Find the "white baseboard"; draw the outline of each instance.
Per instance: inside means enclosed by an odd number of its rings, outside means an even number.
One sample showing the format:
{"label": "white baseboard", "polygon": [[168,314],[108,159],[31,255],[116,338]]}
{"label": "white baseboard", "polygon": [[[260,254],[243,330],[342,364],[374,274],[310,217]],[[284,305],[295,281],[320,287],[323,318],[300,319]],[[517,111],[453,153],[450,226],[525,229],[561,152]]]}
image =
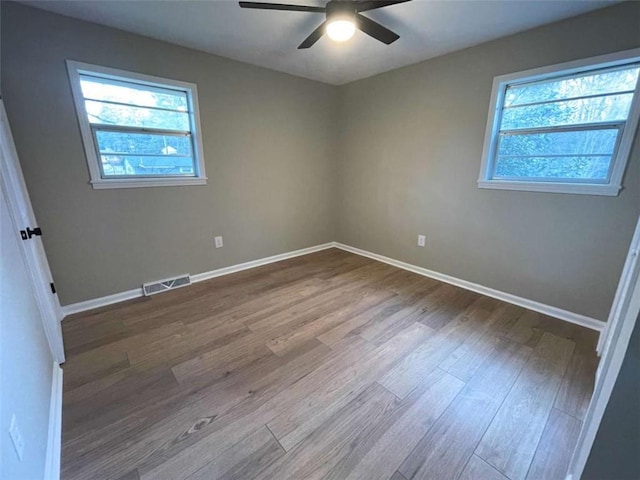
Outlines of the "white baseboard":
{"label": "white baseboard", "polygon": [[[300,256],[335,247],[335,242],[327,243],[276,255],[234,265],[202,273],[191,275],[191,280],[194,283],[229,274],[288,259]],[[144,295],[141,287],[135,289],[77,303],[61,306],[64,316],[86,311],[113,304],[141,297]]]}
{"label": "white baseboard", "polygon": [[191,277],[193,282],[198,282],[221,276],[230,274],[264,265],[320,251],[335,247],[335,241],[327,243],[272,256],[243,263],[211,271],[193,275]]}
{"label": "white baseboard", "polygon": [[143,296],[142,287],[98,298],[62,306],[64,317],[77,313],[86,311],[105,306],[129,300]]}
{"label": "white baseboard", "polygon": [[[428,277],[531,310],[598,331],[602,331],[607,323],[596,319],[555,307],[451,276],[354,247],[337,242],[330,242],[324,244],[276,255],[210,271],[197,274],[191,276],[192,282],[198,282],[276,262],[312,253],[334,247]],[[65,316],[136,298],[143,296],[142,288],[138,288],[127,291],[62,307]]]}
{"label": "white baseboard", "polygon": [[397,260],[344,244],[335,241],[335,247],[355,254],[363,256],[406,270],[450,284],[487,296],[553,317],[601,332],[606,324],[605,322],[589,317],[528,299],[478,284]]}
{"label": "white baseboard", "polygon": [[62,418],[63,371],[61,367],[54,360],[53,364],[51,393],[47,444],[45,470],[44,480],[60,480],[61,440]]}

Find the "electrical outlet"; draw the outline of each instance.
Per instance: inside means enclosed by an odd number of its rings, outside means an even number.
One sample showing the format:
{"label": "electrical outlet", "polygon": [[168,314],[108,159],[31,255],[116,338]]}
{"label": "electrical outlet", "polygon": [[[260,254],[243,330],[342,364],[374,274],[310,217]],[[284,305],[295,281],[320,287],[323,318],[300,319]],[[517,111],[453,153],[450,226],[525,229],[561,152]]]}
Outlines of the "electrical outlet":
{"label": "electrical outlet", "polygon": [[215,239],[215,248],[222,248],[223,246],[223,237],[221,236],[216,236]]}
{"label": "electrical outlet", "polygon": [[20,461],[22,461],[25,444],[24,439],[19,428],[15,414],[13,414],[11,420],[9,430],[9,434],[11,438],[14,447],[17,455]]}
{"label": "electrical outlet", "polygon": [[425,235],[418,235],[417,245],[421,247],[424,247],[425,245],[426,239]]}

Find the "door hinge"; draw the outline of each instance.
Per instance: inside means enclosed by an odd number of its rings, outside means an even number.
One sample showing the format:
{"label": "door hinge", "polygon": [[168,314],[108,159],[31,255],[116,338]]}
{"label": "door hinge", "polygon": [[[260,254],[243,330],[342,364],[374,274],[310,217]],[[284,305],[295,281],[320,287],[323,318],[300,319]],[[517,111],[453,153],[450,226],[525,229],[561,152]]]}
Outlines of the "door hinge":
{"label": "door hinge", "polygon": [[36,227],[32,229],[28,228],[27,229],[27,234],[29,238],[29,239],[33,236],[40,236],[42,235],[42,231],[40,227]]}
{"label": "door hinge", "polygon": [[21,236],[23,240],[28,240],[32,237],[34,236],[38,237],[42,235],[42,230],[40,227],[32,228],[27,227],[27,229],[25,230],[20,230],[20,238]]}
{"label": "door hinge", "polygon": [[20,230],[21,239],[26,240],[30,239],[34,236],[40,236],[42,235],[42,231],[40,227],[36,227],[32,229],[28,226],[26,230]]}
{"label": "door hinge", "polygon": [[50,287],[53,294],[56,294],[56,289],[54,283],[50,283]]}

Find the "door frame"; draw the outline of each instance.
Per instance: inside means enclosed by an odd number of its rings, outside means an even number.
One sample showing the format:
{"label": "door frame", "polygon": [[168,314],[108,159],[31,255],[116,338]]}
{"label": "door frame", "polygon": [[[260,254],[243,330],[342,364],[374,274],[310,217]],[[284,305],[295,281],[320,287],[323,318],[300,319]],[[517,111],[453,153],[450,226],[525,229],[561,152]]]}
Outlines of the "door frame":
{"label": "door frame", "polygon": [[597,346],[597,351],[600,356],[603,356],[604,352],[611,348],[611,345],[615,338],[614,332],[615,328],[621,320],[621,316],[625,313],[625,309],[628,305],[630,298],[630,289],[633,288],[633,283],[636,279],[638,275],[638,266],[640,247],[640,220],[639,218],[629,249],[628,256],[622,271],[619,282],[606,325],[600,334]]}
{"label": "door frame", "polygon": [[[23,259],[28,271],[29,277],[48,343],[55,361],[60,364],[64,362],[65,358],[61,326],[61,321],[64,315],[57,294],[52,292],[49,284],[52,283],[52,277],[41,238],[36,236],[24,242],[18,235],[20,249]],[[27,227],[37,227],[36,220],[26,186],[4,105],[4,101],[0,97],[0,186],[6,198],[11,219],[16,234]]]}
{"label": "door frame", "polygon": [[598,351],[601,355],[596,375],[594,390],[569,466],[566,480],[576,480],[581,478],[603,417],[621,368],[640,310],[640,218],[639,218],[613,302],[606,328],[601,334],[598,344]]}

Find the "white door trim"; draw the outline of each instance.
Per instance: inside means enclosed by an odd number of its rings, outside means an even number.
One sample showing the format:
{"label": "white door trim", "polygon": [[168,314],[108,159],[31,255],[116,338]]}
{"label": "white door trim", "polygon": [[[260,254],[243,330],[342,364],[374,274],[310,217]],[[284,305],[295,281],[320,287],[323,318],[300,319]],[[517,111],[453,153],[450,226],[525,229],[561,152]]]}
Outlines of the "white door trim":
{"label": "white door trim", "polygon": [[609,348],[613,339],[612,333],[616,326],[621,320],[621,316],[627,306],[630,299],[630,289],[633,288],[634,276],[638,276],[638,265],[640,249],[640,220],[639,220],[631,242],[627,259],[624,266],[614,298],[608,320],[605,327],[600,336],[597,347],[597,351],[599,355],[603,354],[605,350]]}
{"label": "white door trim", "polygon": [[53,362],[52,381],[48,433],[47,450],[46,455],[44,480],[60,480],[61,443],[62,415],[63,381],[63,371],[60,367],[57,362]]}
{"label": "white door trim", "polygon": [[[64,317],[57,295],[51,292],[49,284],[52,278],[42,242],[38,236],[26,241],[19,241],[20,250],[28,270],[36,301],[41,316],[44,329],[54,359],[59,363],[63,363],[65,359],[60,321]],[[33,227],[37,225],[20,165],[5,109],[4,103],[0,98],[0,185],[5,194],[12,222],[17,231],[24,229],[28,226]]]}
{"label": "white door trim", "polygon": [[640,312],[640,262],[638,258],[640,251],[640,220],[639,218],[615,297],[607,327],[603,333],[599,348],[601,347],[601,358],[596,379],[594,390],[576,446],[568,470],[567,479],[577,479],[581,478],[598,430],[620,371],[636,321]]}

